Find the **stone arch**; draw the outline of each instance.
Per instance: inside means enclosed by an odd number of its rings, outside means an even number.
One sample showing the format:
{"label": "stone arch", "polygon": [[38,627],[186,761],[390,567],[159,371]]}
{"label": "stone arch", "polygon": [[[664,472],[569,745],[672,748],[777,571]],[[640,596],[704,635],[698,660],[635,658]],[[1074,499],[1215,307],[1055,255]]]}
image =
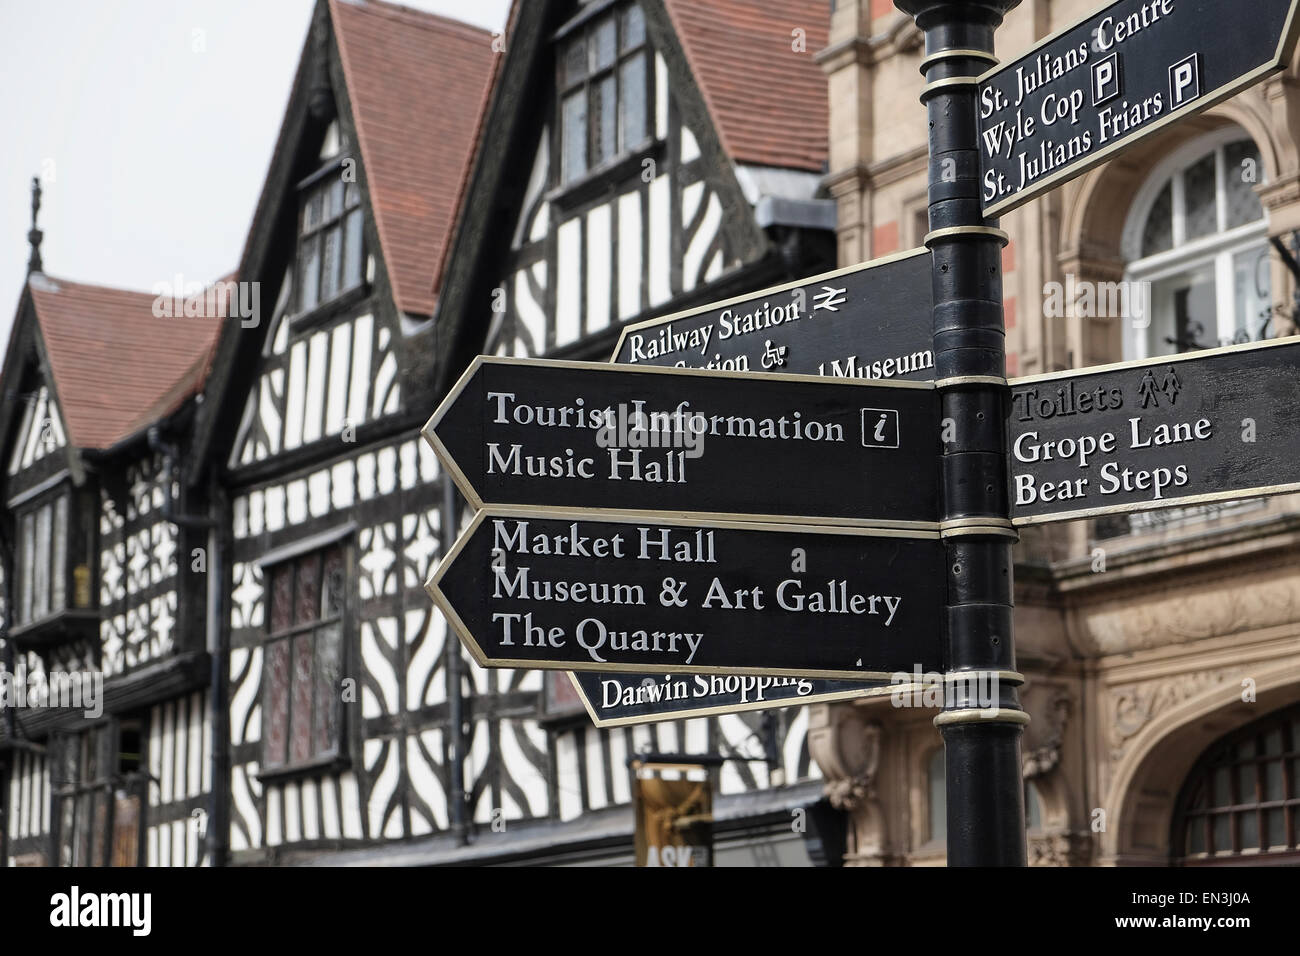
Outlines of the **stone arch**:
{"label": "stone arch", "polygon": [[1280,174],[1280,152],[1284,147],[1271,124],[1263,94],[1258,92],[1234,98],[1192,119],[1174,124],[1154,139],[1089,172],[1063,189],[1059,238],[1062,261],[1074,256],[1119,259],[1122,233],[1133,200],[1162,158],[1183,145],[1209,132],[1231,125],[1239,126],[1258,145],[1265,167],[1265,178],[1275,182]]}
{"label": "stone arch", "polygon": [[[1300,701],[1300,682],[1293,659],[1247,675],[1255,681],[1256,701],[1247,702],[1240,700],[1240,683],[1220,683],[1190,697],[1153,719],[1133,737],[1114,768],[1104,807],[1110,808],[1110,818],[1101,836],[1101,863],[1163,865],[1169,862],[1169,841],[1176,800],[1186,777],[1206,749],[1224,735],[1276,709]],[[1235,695],[1231,703],[1224,702],[1230,695]]]}

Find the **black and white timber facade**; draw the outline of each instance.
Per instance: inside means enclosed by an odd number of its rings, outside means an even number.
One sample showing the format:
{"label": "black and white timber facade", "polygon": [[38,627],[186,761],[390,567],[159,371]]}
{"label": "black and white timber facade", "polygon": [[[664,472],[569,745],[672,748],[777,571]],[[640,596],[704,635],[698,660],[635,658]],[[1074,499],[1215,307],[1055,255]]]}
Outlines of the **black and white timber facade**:
{"label": "black and white timber facade", "polygon": [[[835,825],[791,827],[794,810],[829,816],[800,707],[597,730],[563,674],[478,668],[449,629],[422,586],[470,515],[419,431],[474,354],[607,360],[623,326],[835,268],[833,204],[823,198],[815,161],[773,166],[719,122],[722,91],[701,70],[698,16],[672,0],[529,0],[515,4],[506,38],[384,3],[319,0],[282,127],[236,276],[260,290],[257,320],[227,317],[190,371],[109,444],[78,444],[66,411],[87,397],[72,387],[41,305],[60,285],[37,268],[29,276],[4,367],[3,668],[13,684],[63,674],[101,674],[103,710],[10,708],[0,715],[0,865],[247,865],[347,862],[387,864],[632,861],[629,756],[644,751],[725,756],[716,803],[719,862],[786,864],[820,860]],[[810,122],[825,151],[825,102],[809,106]],[[793,53],[784,27],[784,55],[819,77],[811,52]],[[796,27],[829,15],[828,3],[809,0]]]}

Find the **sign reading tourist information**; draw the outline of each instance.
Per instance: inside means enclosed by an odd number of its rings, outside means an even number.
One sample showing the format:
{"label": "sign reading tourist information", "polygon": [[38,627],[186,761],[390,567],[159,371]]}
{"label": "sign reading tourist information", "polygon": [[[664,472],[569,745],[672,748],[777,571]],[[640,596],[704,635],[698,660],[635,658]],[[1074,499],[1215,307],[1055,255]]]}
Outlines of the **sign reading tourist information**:
{"label": "sign reading tourist information", "polygon": [[1296,40],[1297,0],[1120,0],[1043,42],[1022,57],[980,77],[978,96],[983,212],[992,219],[1079,174],[1174,121],[1211,107],[1288,63]]}
{"label": "sign reading tourist information", "polygon": [[1253,345],[1237,346],[1012,381],[1009,420],[1010,454],[1008,461],[1013,522],[1019,525],[1300,491],[1300,337]]}
{"label": "sign reading tourist information", "polygon": [[570,674],[575,688],[594,724],[599,728],[780,707],[886,695],[915,685],[855,680],[829,680],[806,678],[724,674],[671,674],[663,675],[583,672]]}
{"label": "sign reading tourist information", "polygon": [[612,360],[618,364],[741,371],[798,373],[843,378],[931,380],[934,366],[931,323],[933,305],[931,257],[927,249],[919,249],[627,327],[622,334]]}
{"label": "sign reading tourist information", "polygon": [[670,673],[886,679],[898,671],[942,670],[941,639],[944,600],[944,549],[937,533],[921,536],[898,531],[601,517],[590,511],[547,516],[492,508],[478,513],[428,583],[428,591],[481,666]]}
{"label": "sign reading tourist information", "polygon": [[634,515],[730,515],[771,520],[933,530],[937,516],[938,402],[934,389],[919,382],[874,383],[819,378],[478,357],[427,425],[425,434],[472,504],[542,509],[593,508]]}

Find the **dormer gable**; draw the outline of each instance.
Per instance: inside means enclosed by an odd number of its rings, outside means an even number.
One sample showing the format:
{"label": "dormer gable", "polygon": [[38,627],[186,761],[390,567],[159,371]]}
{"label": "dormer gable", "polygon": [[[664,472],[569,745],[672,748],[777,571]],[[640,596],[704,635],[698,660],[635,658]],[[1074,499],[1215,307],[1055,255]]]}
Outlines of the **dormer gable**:
{"label": "dormer gable", "polygon": [[287,455],[311,455],[316,442],[365,429],[405,410],[407,383],[424,381],[420,369],[432,347],[430,318],[436,302],[436,275],[464,179],[495,60],[491,34],[453,20],[386,3],[319,0],[241,264],[240,274],[260,284],[262,303],[270,307],[255,326],[232,330],[218,350],[207,402],[196,423],[197,454],[215,454],[229,468],[251,467]]}
{"label": "dormer gable", "polygon": [[827,0],[745,3],[738,0],[540,0],[514,4],[504,60],[484,127],[483,141],[448,264],[437,320],[444,330],[442,360],[449,375],[475,352],[605,359],[621,326],[834,267],[834,205],[821,191],[827,152],[825,79],[813,57],[826,43],[830,13]]}

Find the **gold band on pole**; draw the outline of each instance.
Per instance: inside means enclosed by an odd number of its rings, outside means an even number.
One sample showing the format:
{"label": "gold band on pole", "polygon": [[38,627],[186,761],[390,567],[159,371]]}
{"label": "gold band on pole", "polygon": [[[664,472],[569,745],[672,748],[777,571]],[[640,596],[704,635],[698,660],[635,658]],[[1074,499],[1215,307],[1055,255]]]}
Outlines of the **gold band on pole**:
{"label": "gold band on pole", "polygon": [[939,239],[961,236],[975,236],[997,238],[1003,246],[1009,245],[1010,239],[1008,233],[996,227],[971,225],[948,227],[930,232],[923,238],[923,245],[929,248],[933,242]]}
{"label": "gold band on pole", "polygon": [[995,66],[1001,62],[995,55],[988,52],[974,49],[954,49],[939,52],[925,57],[920,64],[920,71],[923,75],[930,66],[936,63],[952,59],[968,59],[977,60]]}
{"label": "gold band on pole", "polygon": [[923,104],[932,95],[944,90],[962,87],[974,87],[978,85],[978,79],[974,77],[952,77],[928,83],[922,90],[919,98]]}
{"label": "gold band on pole", "polygon": [[933,384],[938,388],[965,385],[983,385],[1008,386],[1010,382],[1005,378],[993,376],[972,375],[970,376],[952,376],[937,380]]}
{"label": "gold band on pole", "polygon": [[1030,722],[1030,716],[1024,711],[1006,708],[995,708],[993,709],[966,709],[942,713],[934,718],[933,725],[937,728],[965,723],[996,722],[1026,725]]}

